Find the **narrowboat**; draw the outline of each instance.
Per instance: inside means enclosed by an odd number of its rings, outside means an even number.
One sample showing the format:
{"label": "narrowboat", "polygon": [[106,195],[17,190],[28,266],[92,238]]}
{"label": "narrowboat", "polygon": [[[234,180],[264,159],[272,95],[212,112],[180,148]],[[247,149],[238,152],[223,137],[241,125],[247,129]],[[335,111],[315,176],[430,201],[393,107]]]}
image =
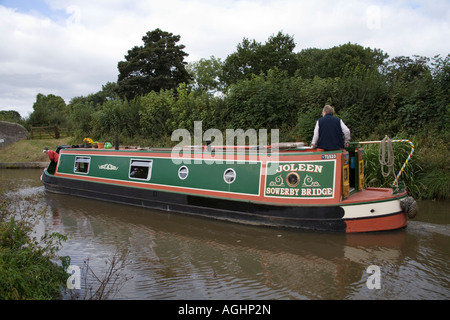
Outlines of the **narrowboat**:
{"label": "narrowboat", "polygon": [[59,159],[57,163],[51,162],[42,175],[41,179],[47,191],[205,217],[253,225],[321,231],[335,231],[351,233],[384,231],[404,228],[407,224],[408,215],[415,215],[416,203],[405,191],[397,187],[387,188],[365,188],[364,183],[364,148],[358,144],[346,149],[331,151],[306,147],[301,143],[281,143],[264,147],[190,146],[176,150],[168,148],[123,148],[105,149],[62,146],[57,148]]}

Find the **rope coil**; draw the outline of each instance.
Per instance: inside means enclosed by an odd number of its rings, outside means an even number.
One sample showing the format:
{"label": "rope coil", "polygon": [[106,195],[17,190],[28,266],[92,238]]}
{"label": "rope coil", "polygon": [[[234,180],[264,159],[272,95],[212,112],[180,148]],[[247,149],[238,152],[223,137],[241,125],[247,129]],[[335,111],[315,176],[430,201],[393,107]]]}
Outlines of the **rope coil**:
{"label": "rope coil", "polygon": [[[381,172],[383,176],[385,178],[394,173],[394,154],[392,144],[392,140],[386,136],[385,137],[380,143],[379,157],[379,161],[381,165]],[[386,166],[387,167],[387,171],[385,171]],[[387,156],[386,153],[386,148],[387,150]]]}
{"label": "rope coil", "polygon": [[[393,186],[398,186],[399,177],[404,171],[411,158],[415,151],[414,144],[409,140],[404,139],[400,140],[392,140],[386,136],[382,141],[368,141],[358,142],[356,143],[361,145],[370,144],[380,143],[379,160],[381,165],[381,169],[383,177],[387,177],[391,172],[394,172],[394,155],[392,147],[392,143],[403,143],[405,142],[410,144],[411,150],[407,158],[402,167],[396,177],[394,173],[395,181],[394,179]],[[388,167],[388,171],[386,173],[384,167]],[[386,148],[387,150],[387,157],[386,154]]]}
{"label": "rope coil", "polygon": [[[379,159],[381,166],[381,171],[384,178],[388,177],[391,173],[391,171],[395,178],[393,183],[394,187],[398,185],[399,177],[404,171],[415,150],[414,145],[410,140],[392,140],[386,136],[380,143]],[[394,154],[393,150],[392,143],[397,143],[400,142],[406,142],[410,144],[411,148],[411,152],[398,173],[395,177],[394,168]],[[387,167],[387,171],[385,171],[385,167]]]}

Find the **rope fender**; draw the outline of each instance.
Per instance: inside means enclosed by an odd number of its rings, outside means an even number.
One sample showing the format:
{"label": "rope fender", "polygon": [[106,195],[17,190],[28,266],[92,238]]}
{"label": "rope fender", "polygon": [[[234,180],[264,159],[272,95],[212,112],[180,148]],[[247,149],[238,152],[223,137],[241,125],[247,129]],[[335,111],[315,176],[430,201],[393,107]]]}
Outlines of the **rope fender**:
{"label": "rope fender", "polygon": [[401,200],[400,205],[403,211],[407,214],[408,218],[412,219],[417,215],[419,208],[418,210],[418,205],[414,198],[410,196],[407,197]]}

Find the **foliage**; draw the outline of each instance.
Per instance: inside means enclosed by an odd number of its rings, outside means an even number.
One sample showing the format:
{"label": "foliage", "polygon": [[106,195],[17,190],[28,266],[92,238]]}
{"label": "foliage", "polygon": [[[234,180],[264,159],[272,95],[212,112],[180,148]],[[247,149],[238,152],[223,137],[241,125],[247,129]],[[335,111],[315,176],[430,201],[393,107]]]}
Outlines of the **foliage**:
{"label": "foliage", "polygon": [[9,122],[20,123],[21,121],[21,117],[19,112],[12,110],[4,110],[0,111],[0,121],[5,121]]}
{"label": "foliage", "polygon": [[419,155],[416,160],[421,170],[416,170],[417,177],[421,184],[421,188],[419,192],[420,197],[427,199],[450,199],[450,163],[448,160],[450,156],[450,146],[448,142],[450,137],[449,131],[445,134],[434,134],[430,131],[423,133],[419,138],[418,147],[419,145]]}
{"label": "foliage", "polygon": [[[24,208],[18,212],[10,211],[9,201],[2,192],[0,196],[0,300],[12,300],[35,299],[41,300],[48,299],[58,299],[61,295],[61,287],[67,278],[65,270],[69,263],[69,257],[58,257],[57,253],[61,247],[61,243],[67,239],[64,235],[57,233],[45,234],[38,240],[32,236],[33,225],[37,214]],[[54,260],[60,260],[62,264],[56,264]]]}
{"label": "foliage", "polygon": [[0,247],[0,298],[3,300],[12,300],[35,299],[41,300],[46,299],[58,299],[60,296],[60,287],[67,275],[62,268],[56,265],[47,257],[43,255],[35,246],[31,247],[17,248],[18,245],[25,241],[23,233],[11,231],[16,228],[14,220],[12,220],[9,225],[3,226],[0,237],[5,238],[14,233],[16,241],[12,243],[2,243]]}
{"label": "foliage", "polygon": [[220,80],[221,72],[222,74],[223,63],[220,58],[216,58],[212,56],[208,59],[201,59],[198,61],[187,64],[187,70],[191,76],[192,80],[189,85],[189,88],[195,91],[204,92],[211,94],[224,91],[224,84]]}
{"label": "foliage", "polygon": [[[89,136],[98,141],[107,141],[118,135],[122,141],[133,141],[141,143],[169,145],[172,131],[179,128],[192,130],[194,121],[201,121],[204,129],[216,128],[223,131],[227,128],[280,129],[280,137],[287,139],[301,138],[306,144],[311,141],[314,126],[324,104],[331,104],[350,129],[353,141],[397,136],[407,137],[430,131],[434,137],[440,137],[450,130],[450,55],[443,57],[395,57],[390,59],[380,50],[349,43],[326,49],[311,48],[295,52],[295,44],[292,36],[279,32],[269,37],[265,44],[245,38],[224,61],[213,57],[193,62],[185,68],[183,45],[175,45],[181,38],[157,28],[143,37],[144,45],[130,49],[125,61],[119,62],[119,78],[117,83],[108,83],[97,93],[75,98],[59,113],[69,125],[71,134],[77,139]],[[52,123],[53,104],[56,98],[39,94],[29,122]],[[448,138],[438,147],[448,149]],[[440,171],[438,163],[433,161],[435,170]],[[440,152],[432,148],[431,153]]]}
{"label": "foliage", "polygon": [[36,96],[36,101],[33,106],[33,113],[30,114],[29,120],[29,124],[36,126],[44,126],[57,125],[63,127],[65,127],[67,121],[66,114],[66,103],[61,97],[50,94],[46,96],[40,93]]}
{"label": "foliage", "polygon": [[[449,102],[449,98],[445,96],[440,87],[434,84],[440,75],[438,71],[433,71],[429,64],[430,58],[415,56],[414,60],[408,57],[397,57],[389,61],[389,63],[386,68],[386,78],[388,83],[390,103],[396,113],[398,124],[397,131],[405,131],[409,133],[413,133],[419,129],[431,124],[438,125],[441,115],[445,113],[445,108]],[[433,72],[435,73],[435,79],[433,79]]]}
{"label": "foliage", "polygon": [[[252,128],[256,129],[265,128],[276,128],[291,120],[296,114],[295,105],[292,104],[293,100],[291,99],[290,82],[286,75],[286,71],[274,70],[270,69],[265,76],[265,74],[254,76],[250,79],[240,81],[230,86],[227,97],[225,99],[225,105],[230,118],[229,126],[233,128]],[[295,122],[291,124],[295,127]]]}
{"label": "foliage", "polygon": [[[382,75],[376,70],[370,69],[362,65],[359,65],[354,68],[345,68],[341,78],[337,79],[335,83],[335,89],[330,103],[335,106],[336,111],[339,113],[346,124],[351,130],[353,137],[363,137],[378,129],[376,124],[382,124],[385,120],[384,109],[387,99],[387,89]],[[389,134],[389,132],[385,132],[386,128],[383,128],[382,133]]]}
{"label": "foliage", "polygon": [[119,73],[118,80],[118,91],[119,95],[130,100],[137,96],[146,94],[152,91],[158,92],[165,89],[173,89],[177,87],[179,83],[187,82],[189,79],[189,75],[185,68],[184,57],[188,56],[183,50],[185,45],[175,45],[180,40],[180,36],[157,29],[148,33],[142,38],[144,46],[136,46],[131,49],[125,57],[126,61],[120,61],[118,64]]}
{"label": "foliage", "polygon": [[[71,261],[70,257],[58,255],[62,245],[68,238],[64,235],[57,232],[45,233],[38,239],[35,235],[36,231],[34,227],[43,217],[46,212],[46,207],[42,207],[39,200],[33,196],[16,196],[15,187],[0,181],[9,190],[8,194],[0,190],[0,300],[52,300],[65,298],[76,299],[102,300],[114,297],[130,278],[124,273],[127,262],[127,251],[118,252],[106,262],[107,269],[101,274],[95,274],[93,270],[89,265],[89,257],[84,266],[84,291],[73,290],[67,294],[66,288],[69,275],[67,271]],[[83,292],[83,296],[79,295]]]}
{"label": "foliage", "polygon": [[227,86],[235,83],[241,80],[249,80],[255,75],[265,74],[271,69],[277,69],[285,71],[290,75],[294,74],[298,67],[296,56],[294,52],[295,45],[293,37],[279,33],[276,35],[272,35],[264,45],[255,41],[251,41],[245,37],[237,47],[237,51],[228,56],[223,65],[223,72],[221,76],[221,80]]}
{"label": "foliage", "polygon": [[325,78],[334,78],[341,77],[346,70],[358,67],[363,67],[369,70],[378,70],[384,63],[388,56],[378,49],[365,48],[356,44],[347,43],[346,44],[326,49],[311,48],[303,50],[297,54],[298,62],[300,66],[299,71],[299,75],[305,78],[312,78],[316,77]]}
{"label": "foliage", "polygon": [[175,103],[175,98],[172,92],[168,90],[163,90],[158,93],[154,91],[147,94],[140,99],[142,107],[141,111],[139,112],[140,118],[140,125],[141,125],[143,134],[151,138],[156,139],[166,136],[170,136],[171,132],[170,127],[165,123],[170,120],[170,114],[171,106]]}
{"label": "foliage", "polygon": [[91,130],[93,118],[93,114],[95,109],[95,105],[91,102],[89,98],[76,97],[71,100],[68,106],[68,124],[71,129],[71,134],[80,137],[91,134]]}
{"label": "foliage", "polygon": [[210,128],[216,124],[214,98],[210,97],[205,91],[202,92],[188,91],[185,84],[181,84],[177,91],[177,98],[172,105],[170,110],[172,122],[171,120],[169,127],[173,130],[180,128],[191,129],[194,125],[194,121],[202,121],[205,128]]}

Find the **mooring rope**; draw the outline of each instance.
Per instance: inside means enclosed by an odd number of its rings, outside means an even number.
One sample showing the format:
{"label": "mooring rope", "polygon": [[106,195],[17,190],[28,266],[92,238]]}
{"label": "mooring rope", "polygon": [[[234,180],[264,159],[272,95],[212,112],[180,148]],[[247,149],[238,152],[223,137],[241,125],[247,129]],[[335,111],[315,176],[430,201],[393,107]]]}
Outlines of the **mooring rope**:
{"label": "mooring rope", "polygon": [[[398,183],[400,175],[404,172],[405,168],[414,154],[415,150],[414,144],[409,140],[404,139],[400,140],[392,140],[386,136],[383,140],[379,141],[372,141],[356,142],[362,145],[380,143],[379,157],[379,161],[381,165],[381,170],[383,177],[388,177],[391,172],[392,172],[395,178],[393,185],[398,187]],[[396,177],[394,171],[394,154],[392,146],[392,143],[399,143],[401,142],[406,142],[410,144],[411,150],[408,157],[401,168]],[[385,167],[389,168],[387,172],[385,171]],[[385,153],[387,148],[387,154]]]}
{"label": "mooring rope", "polygon": [[[394,169],[394,155],[392,145],[392,140],[386,136],[385,137],[380,143],[379,160],[379,161],[381,165],[381,170],[383,177],[387,177],[392,173],[393,175]],[[387,167],[387,171],[385,171],[385,167]],[[387,149],[387,157],[386,154],[386,147]]]}

